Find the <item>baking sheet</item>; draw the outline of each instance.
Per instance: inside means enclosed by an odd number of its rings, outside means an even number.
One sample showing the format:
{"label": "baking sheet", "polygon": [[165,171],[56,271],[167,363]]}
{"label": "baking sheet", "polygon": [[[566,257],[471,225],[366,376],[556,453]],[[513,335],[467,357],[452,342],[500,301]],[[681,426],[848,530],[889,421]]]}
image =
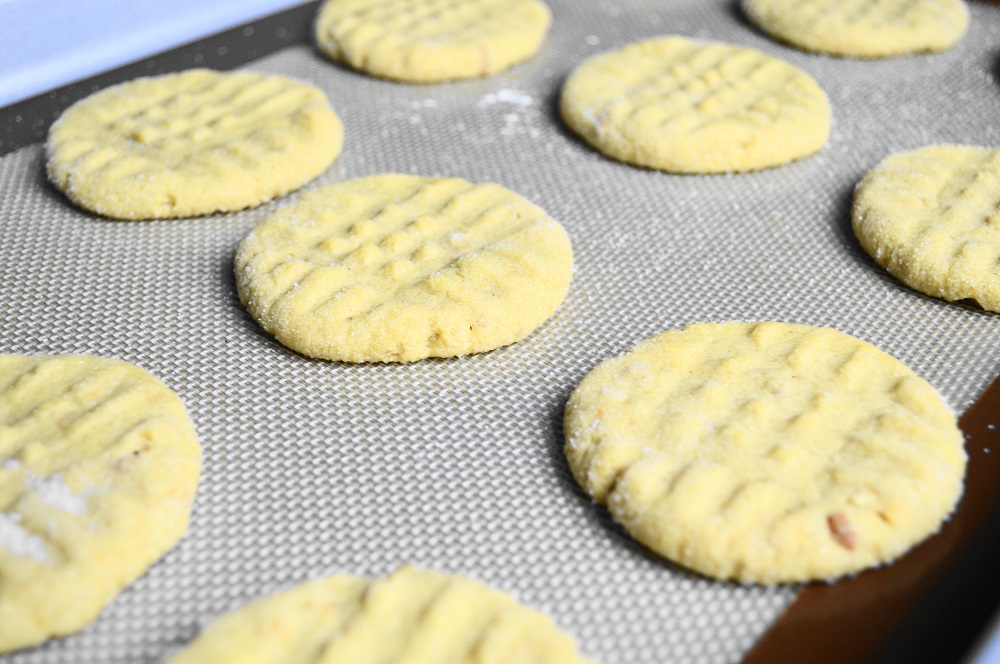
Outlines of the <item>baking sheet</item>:
{"label": "baking sheet", "polygon": [[[885,154],[940,141],[1000,146],[997,121],[1000,7],[972,3],[970,32],[955,51],[868,63],[807,54],[774,43],[749,26],[729,0],[551,2],[555,21],[548,41],[535,59],[491,80],[411,87],[372,79],[327,62],[310,46],[291,47],[245,68],[305,79],[325,89],[346,127],[345,153],[315,184],[389,171],[497,182],[535,201],[568,229],[577,266],[567,301],[546,325],[520,344],[472,357],[397,365],[344,365],[297,357],[263,333],[238,303],[231,268],[235,246],[253,226],[294,195],[257,209],[206,218],[150,222],[111,222],[77,210],[45,181],[42,148],[36,144],[0,158],[0,352],[79,352],[118,357],[148,368],[178,392],[188,405],[204,446],[205,468],[188,537],[108,607],[96,623],[79,634],[6,658],[13,663],[157,662],[214,617],[261,594],[329,572],[379,576],[406,562],[478,578],[550,613],[592,657],[608,664],[737,661],[796,594],[794,588],[745,587],[697,578],[642,550],[574,485],[562,456],[561,411],[572,388],[597,363],[664,329],[702,320],[770,319],[836,327],[888,350],[934,384],[957,412],[968,407],[1000,369],[1000,329],[995,314],[926,297],[899,284],[863,253],[849,230],[849,202],[854,183]],[[748,45],[796,64],[814,76],[830,96],[835,128],[822,154],[754,175],[673,176],[610,162],[565,130],[555,112],[559,86],[577,62],[595,53],[666,33]]]}

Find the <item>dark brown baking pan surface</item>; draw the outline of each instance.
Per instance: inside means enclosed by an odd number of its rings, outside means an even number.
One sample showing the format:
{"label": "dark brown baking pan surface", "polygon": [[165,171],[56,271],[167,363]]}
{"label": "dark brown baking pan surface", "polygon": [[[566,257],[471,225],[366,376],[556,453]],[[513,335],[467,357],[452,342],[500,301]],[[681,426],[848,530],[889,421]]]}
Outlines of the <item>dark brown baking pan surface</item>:
{"label": "dark brown baking pan surface", "polygon": [[746,664],[765,664],[790,661],[834,664],[840,662],[950,662],[965,659],[996,613],[1000,593],[1000,431],[1000,382],[998,378],[960,419],[969,458],[965,492],[957,510],[940,532],[894,563],[832,584],[807,585],[745,659]]}

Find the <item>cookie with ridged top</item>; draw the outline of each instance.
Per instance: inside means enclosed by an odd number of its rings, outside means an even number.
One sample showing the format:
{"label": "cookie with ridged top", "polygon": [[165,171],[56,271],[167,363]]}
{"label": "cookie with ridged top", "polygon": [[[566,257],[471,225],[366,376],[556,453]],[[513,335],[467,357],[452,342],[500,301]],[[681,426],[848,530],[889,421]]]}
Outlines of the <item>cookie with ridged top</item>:
{"label": "cookie with ridged top", "polygon": [[334,576],[309,582],[254,602],[219,619],[205,630],[190,647],[169,660],[168,664],[446,664],[588,664],[578,653],[572,638],[559,630],[546,615],[523,606],[506,594],[466,578],[405,566],[383,579],[371,580],[347,576]]}
{"label": "cookie with ridged top", "polygon": [[377,175],[320,187],[281,209],[254,229],[240,245],[235,262],[236,280],[241,300],[260,325],[287,347],[312,357],[353,362],[396,362],[483,352],[518,341],[542,324],[564,300],[572,274],[572,252],[566,231],[542,210],[511,191],[494,184],[473,184],[458,178],[434,178],[406,175]]}
{"label": "cookie with ridged top", "polygon": [[322,7],[316,21],[316,40],[321,50],[332,59],[379,77],[406,82],[426,83],[483,77],[497,73],[532,57],[544,41],[551,19],[550,11],[541,0],[328,0]]}
{"label": "cookie with ridged top", "polygon": [[920,292],[952,301],[971,299],[987,310],[1000,313],[1000,189],[1000,150],[970,146],[938,145],[889,156],[872,169],[857,185],[852,212],[853,230],[863,248],[895,277]]}
{"label": "cookie with ridged top", "polygon": [[962,491],[966,457],[955,416],[931,386],[898,361],[869,344],[832,329],[768,322],[699,324],[662,333],[594,369],[571,394],[565,414],[566,454],[575,479],[635,538],[659,554],[705,575],[748,582],[771,583],[831,579],[892,560],[937,530],[956,505]]}
{"label": "cookie with ridged top", "polygon": [[195,431],[178,396],[150,373],[123,361],[87,356],[34,356],[0,355],[0,638],[0,653],[26,647],[51,637],[71,634],[96,618],[101,609],[176,543],[186,530],[200,470],[200,450]]}
{"label": "cookie with ridged top", "polygon": [[175,218],[238,210],[260,204],[298,188],[324,171],[340,153],[343,142],[342,124],[320,89],[284,77],[245,72],[224,73],[207,70],[190,70],[182,73],[134,80],[100,91],[69,107],[50,129],[46,146],[49,179],[80,207],[112,218],[125,219]]}
{"label": "cookie with ridged top", "polygon": [[679,173],[712,173],[755,170],[779,165],[820,151],[829,134],[831,120],[827,96],[810,76],[793,65],[748,48],[722,43],[702,42],[681,37],[666,37],[637,42],[617,51],[600,54],[579,65],[565,82],[560,101],[561,116],[570,128],[591,145],[609,157],[635,165]]}
{"label": "cookie with ridged top", "polygon": [[937,52],[952,48],[967,30],[968,10],[962,0],[743,0],[744,12],[752,22],[774,38],[804,50],[840,56],[863,58],[884,58],[923,52]]}

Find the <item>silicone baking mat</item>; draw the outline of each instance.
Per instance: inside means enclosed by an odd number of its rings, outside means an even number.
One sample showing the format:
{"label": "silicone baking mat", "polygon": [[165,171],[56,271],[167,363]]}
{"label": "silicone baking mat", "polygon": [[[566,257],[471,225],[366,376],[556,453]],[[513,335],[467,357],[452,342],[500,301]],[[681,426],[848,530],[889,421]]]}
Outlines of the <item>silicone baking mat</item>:
{"label": "silicone baking mat", "polygon": [[[885,154],[938,142],[1000,145],[997,35],[1000,31],[1000,7],[972,3],[970,31],[956,49],[943,54],[870,62],[814,56],[776,44],[752,28],[729,0],[553,0],[553,28],[538,57],[500,76],[480,81],[416,87],[375,80],[330,63],[309,45],[292,46],[245,67],[304,79],[324,88],[345,124],[346,146],[338,162],[312,185],[389,171],[497,182],[532,199],[563,224],[573,240],[576,268],[567,301],[541,329],[518,344],[482,355],[401,365],[348,365],[307,359],[288,351],[262,332],[237,301],[231,266],[235,247],[253,226],[294,195],[253,210],[204,218],[149,222],[113,222],[79,211],[45,181],[43,147],[32,145],[0,158],[0,352],[89,353],[126,359],[152,371],[182,395],[204,445],[204,470],[189,535],[110,605],[95,624],[73,636],[6,658],[11,663],[159,662],[215,617],[258,596],[314,576],[336,573],[382,575],[407,562],[475,577],[547,612],[578,639],[585,654],[608,664],[737,661],[795,596],[796,588],[743,586],[698,578],[641,549],[575,486],[562,457],[561,411],[572,388],[597,363],[664,329],[707,320],[778,320],[836,327],[885,349],[932,382],[956,411],[964,411],[1000,370],[1000,326],[995,315],[923,296],[897,283],[863,253],[849,230],[849,206],[854,183]],[[830,96],[835,128],[822,153],[763,173],[719,176],[673,176],[608,161],[574,138],[559,121],[556,106],[562,80],[583,58],[639,39],[675,33],[750,46],[794,63],[814,76]]]}

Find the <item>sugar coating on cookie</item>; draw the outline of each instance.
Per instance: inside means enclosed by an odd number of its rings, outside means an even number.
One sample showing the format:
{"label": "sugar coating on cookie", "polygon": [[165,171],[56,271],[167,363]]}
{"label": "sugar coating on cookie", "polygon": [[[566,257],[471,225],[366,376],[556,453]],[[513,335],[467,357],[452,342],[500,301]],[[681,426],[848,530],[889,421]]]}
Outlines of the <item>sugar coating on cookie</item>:
{"label": "sugar coating on cookie", "polygon": [[630,164],[677,173],[712,173],[755,170],[780,165],[820,151],[829,136],[831,116],[826,94],[810,76],[793,65],[751,49],[722,43],[700,42],[681,37],[666,37],[634,43],[622,49],[596,56],[579,65],[564,84],[560,102],[561,115],[568,126],[588,143],[607,156]]}
{"label": "sugar coating on cookie", "polygon": [[102,608],[178,541],[186,530],[200,470],[200,450],[195,431],[178,396],[148,372],[123,361],[87,356],[32,356],[0,355],[0,618],[0,652],[9,652],[77,631],[96,618]]}
{"label": "sugar coating on cookie", "polygon": [[956,505],[962,491],[966,456],[955,416],[932,387],[901,363],[869,344],[832,329],[767,322],[699,324],[662,333],[594,369],[570,396],[565,415],[566,453],[574,477],[629,533],[652,550],[688,568],[716,578],[762,583],[781,583],[834,578],[894,559],[937,530]]}
{"label": "sugar coating on cookie", "polygon": [[421,664],[444,661],[453,664],[587,664],[570,636],[559,630],[546,615],[523,606],[506,594],[466,578],[405,566],[383,579],[372,580],[340,575],[308,582],[271,596],[256,600],[214,622],[187,648],[166,664],[285,664],[292,661],[298,664],[374,664],[378,663]]}
{"label": "sugar coating on cookie", "polygon": [[155,219],[203,215],[252,207],[301,187],[325,170],[340,153],[343,143],[342,124],[321,89],[280,76],[251,73],[222,73],[209,70],[191,70],[182,73],[134,80],[93,94],[68,108],[50,129],[46,146],[48,178],[80,207],[116,219]]}
{"label": "sugar coating on cookie", "polygon": [[321,50],[332,59],[379,77],[400,81],[424,83],[483,77],[505,70],[532,57],[544,41],[551,19],[550,10],[540,0],[329,0],[322,6],[316,22],[316,40]]}
{"label": "sugar coating on cookie", "polygon": [[235,260],[236,279],[241,301],[263,328],[286,346],[311,357],[354,362],[396,362],[483,352],[521,340],[544,322],[564,300],[572,274],[572,251],[566,231],[542,210],[511,191],[494,184],[473,184],[458,178],[434,178],[405,175],[377,175],[320,187],[281,209],[254,229],[240,245]]}
{"label": "sugar coating on cookie", "polygon": [[889,156],[863,177],[856,187],[852,212],[853,230],[863,248],[896,278],[922,293],[952,301],[971,299],[988,311],[1000,312],[1000,150],[958,145],[937,145]]}
{"label": "sugar coating on cookie", "polygon": [[743,10],[751,21],[774,38],[804,50],[834,55],[861,58],[884,58],[923,52],[937,52],[952,48],[965,33],[968,23],[968,10],[962,0],[743,0]]}

